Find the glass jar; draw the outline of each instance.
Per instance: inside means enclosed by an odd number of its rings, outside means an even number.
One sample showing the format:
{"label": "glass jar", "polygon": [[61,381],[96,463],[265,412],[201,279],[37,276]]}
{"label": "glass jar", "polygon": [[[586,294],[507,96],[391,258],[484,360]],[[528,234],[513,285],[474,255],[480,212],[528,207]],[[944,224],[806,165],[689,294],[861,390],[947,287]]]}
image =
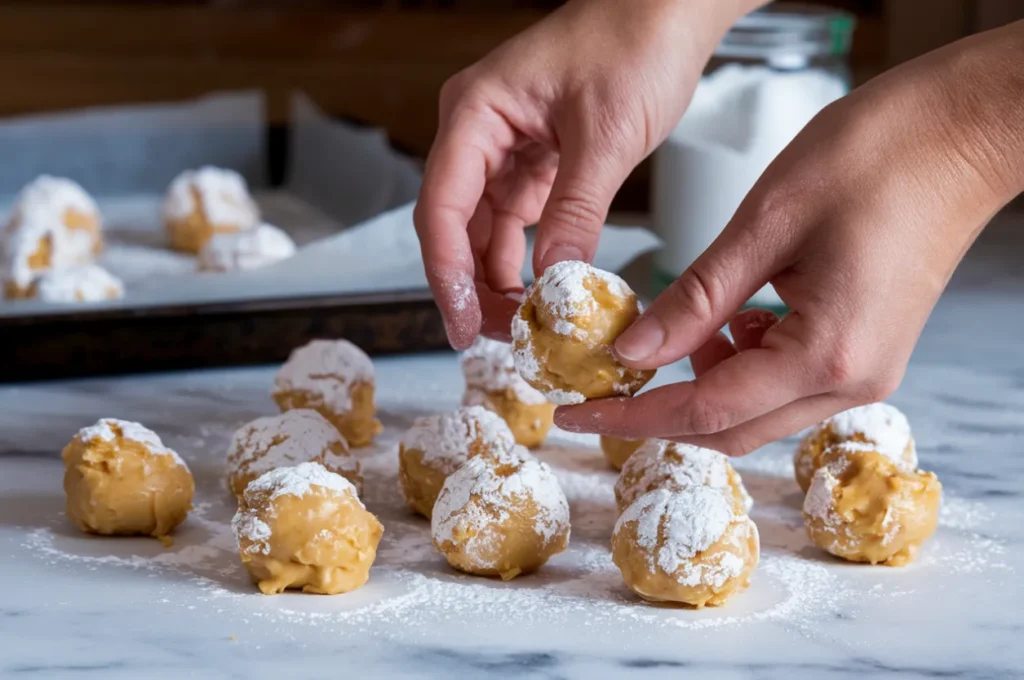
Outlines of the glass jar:
{"label": "glass jar", "polygon": [[[824,106],[847,93],[852,86],[848,58],[855,21],[849,13],[798,3],[776,3],[741,18],[723,39],[709,62],[687,113],[663,145],[655,152],[652,187],[652,222],[665,245],[655,256],[654,288],[659,292],[680,275],[720,234],[751,187],[771,161]],[[753,296],[750,304],[783,310],[783,302],[769,285]]]}

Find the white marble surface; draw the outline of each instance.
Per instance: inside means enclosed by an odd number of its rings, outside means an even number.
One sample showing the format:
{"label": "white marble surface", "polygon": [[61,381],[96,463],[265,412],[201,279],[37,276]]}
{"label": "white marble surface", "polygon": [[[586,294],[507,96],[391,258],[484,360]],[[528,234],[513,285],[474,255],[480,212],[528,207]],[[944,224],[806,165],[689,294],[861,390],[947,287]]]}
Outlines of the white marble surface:
{"label": "white marble surface", "polygon": [[[258,595],[237,561],[226,525],[232,511],[220,470],[226,441],[237,424],[275,411],[268,395],[272,369],[228,370],[0,387],[0,678],[33,678],[478,677],[493,675],[521,678],[679,677],[688,671],[710,678],[978,677],[1001,678],[1024,676],[1024,342],[1024,278],[1019,233],[997,226],[976,249],[931,319],[894,403],[906,411],[916,432],[923,467],[936,471],[947,489],[941,527],[919,562],[905,569],[844,565],[814,550],[803,534],[798,512],[799,494],[788,467],[793,440],[766,447],[738,464],[757,505],[752,515],[761,529],[764,557],[750,590],[719,610],[689,611],[650,607],[625,591],[606,550],[614,517],[610,474],[589,439],[560,435],[540,454],[555,465],[573,507],[573,545],[540,573],[505,584],[456,575],[430,550],[428,525],[402,510],[394,482],[394,439],[415,414],[456,406],[461,383],[454,355],[378,360],[379,401],[387,429],[378,446],[360,453],[367,472],[366,502],[384,520],[386,534],[369,585],[354,593],[335,597]],[[82,536],[64,519],[59,451],[76,430],[104,415],[138,420],[157,431],[188,460],[197,479],[197,507],[169,549],[150,539],[107,539]],[[659,381],[686,376],[682,367],[660,373]]]}

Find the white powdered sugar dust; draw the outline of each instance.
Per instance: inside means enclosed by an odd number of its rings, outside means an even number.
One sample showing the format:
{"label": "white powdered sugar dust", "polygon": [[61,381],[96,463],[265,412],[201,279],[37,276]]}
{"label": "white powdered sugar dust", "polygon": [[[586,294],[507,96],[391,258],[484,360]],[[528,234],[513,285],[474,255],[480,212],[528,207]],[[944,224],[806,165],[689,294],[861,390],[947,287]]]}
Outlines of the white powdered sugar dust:
{"label": "white powdered sugar dust", "polygon": [[[198,209],[210,224],[233,227],[242,230],[255,228],[259,218],[259,210],[251,196],[244,178],[235,171],[211,166],[206,166],[195,170],[187,170],[175,178],[168,189],[164,205],[164,216],[170,220],[183,220],[188,218]],[[195,200],[197,194],[201,205],[197,206]]]}
{"label": "white powdered sugar dust", "polygon": [[593,314],[597,308],[597,301],[593,293],[586,285],[592,278],[604,283],[611,294],[620,297],[627,297],[633,294],[627,283],[617,275],[601,270],[581,261],[563,261],[550,266],[531,288],[538,288],[541,302],[550,309],[554,317],[563,321],[563,327],[553,329],[558,333],[565,335],[571,334],[574,329],[571,319],[576,316]]}
{"label": "white powdered sugar dust", "polygon": [[265,473],[247,485],[245,492],[245,498],[263,496],[269,501],[287,495],[301,498],[310,493],[313,487],[319,487],[340,494],[349,493],[358,500],[358,495],[354,486],[344,477],[328,470],[317,462],[305,462],[295,466],[278,468]]}
{"label": "white powdered sugar dust", "polygon": [[[622,472],[616,485],[616,489],[624,504],[629,505],[640,495],[657,485],[676,490],[698,485],[713,488],[732,497],[733,489],[730,479],[728,458],[720,452],[692,445],[653,439],[645,442],[623,465]],[[737,488],[748,511],[753,503],[737,475]]]}
{"label": "white powdered sugar dust", "polygon": [[[895,461],[904,463],[915,468],[917,464],[916,452],[913,451],[910,425],[903,413],[893,406],[883,403],[876,403],[854,408],[840,413],[826,420],[823,424],[829,426],[841,439],[847,439],[859,434],[876,445],[879,452]],[[911,453],[907,453],[908,446],[911,446]]]}
{"label": "white powdered sugar dust", "polygon": [[296,251],[296,245],[293,239],[282,229],[266,223],[261,223],[254,229],[228,233],[215,234],[203,247],[198,256],[198,266],[200,270],[221,272],[254,269],[267,266],[293,256]]}
{"label": "white powdered sugar dust", "polygon": [[42,301],[58,303],[89,303],[121,298],[124,294],[124,286],[122,281],[97,264],[86,264],[63,269],[54,269],[43,274],[36,282],[36,297]]}
{"label": "white powdered sugar dust", "polygon": [[186,464],[176,452],[165,446],[159,436],[154,432],[136,422],[127,421],[114,418],[102,418],[93,425],[79,430],[76,436],[84,443],[97,439],[112,443],[119,437],[143,444],[149,452],[155,455],[162,455],[171,456],[177,464],[187,468]]}
{"label": "white powdered sugar dust", "polygon": [[370,358],[354,344],[345,340],[314,340],[292,352],[289,358],[275,376],[273,392],[277,394],[288,392],[306,393],[337,413],[345,413],[352,409],[351,394],[352,386],[357,383],[373,383],[374,371]]}

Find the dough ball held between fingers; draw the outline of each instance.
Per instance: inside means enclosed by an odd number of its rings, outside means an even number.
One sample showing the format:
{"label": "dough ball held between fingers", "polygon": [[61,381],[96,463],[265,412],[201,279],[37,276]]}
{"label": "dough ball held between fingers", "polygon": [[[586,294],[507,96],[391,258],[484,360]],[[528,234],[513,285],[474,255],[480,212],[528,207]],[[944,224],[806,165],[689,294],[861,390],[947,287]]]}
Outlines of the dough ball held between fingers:
{"label": "dough ball held between fingers", "polygon": [[614,396],[632,396],[654,376],[654,370],[637,371],[621,364],[611,350],[615,339],[640,315],[640,304],[635,294],[620,277],[577,261],[564,261],[551,266],[527,290],[526,297],[513,321],[514,361],[518,374],[557,405],[578,404],[586,400]]}

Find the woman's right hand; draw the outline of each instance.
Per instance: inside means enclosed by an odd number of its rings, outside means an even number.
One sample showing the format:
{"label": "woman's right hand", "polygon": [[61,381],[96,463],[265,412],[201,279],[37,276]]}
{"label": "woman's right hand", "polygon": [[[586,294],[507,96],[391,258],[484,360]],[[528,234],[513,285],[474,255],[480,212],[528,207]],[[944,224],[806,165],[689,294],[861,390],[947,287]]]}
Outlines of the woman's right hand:
{"label": "woman's right hand", "polygon": [[446,83],[441,95],[439,129],[429,157],[415,217],[428,279],[444,318],[450,342],[457,350],[467,347],[480,332],[507,341],[511,318],[519,303],[509,293],[521,291],[526,227],[538,223],[533,263],[535,274],[561,259],[592,260],[611,200],[631,170],[665,138],[681,117],[709,55],[730,24],[764,0],[573,0]]}

